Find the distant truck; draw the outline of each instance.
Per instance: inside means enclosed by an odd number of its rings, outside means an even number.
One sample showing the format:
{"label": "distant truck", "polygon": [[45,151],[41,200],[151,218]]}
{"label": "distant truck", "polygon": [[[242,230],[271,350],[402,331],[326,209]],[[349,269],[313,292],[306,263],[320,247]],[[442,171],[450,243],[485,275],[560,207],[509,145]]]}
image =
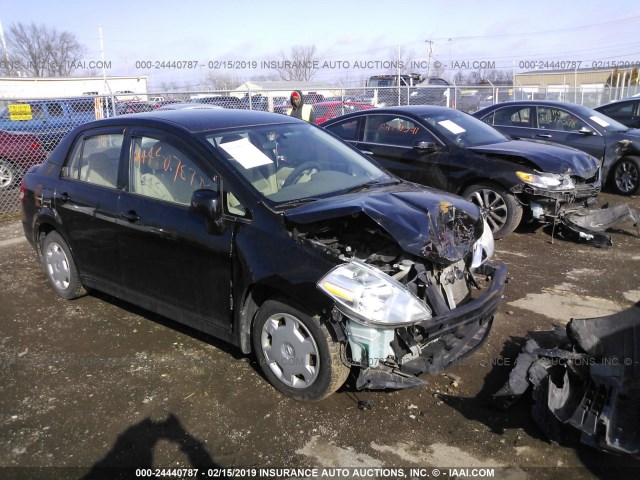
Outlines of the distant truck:
{"label": "distant truck", "polygon": [[365,93],[361,100],[370,103],[375,106],[385,106],[415,104],[425,104],[446,105],[450,84],[445,80],[439,77],[430,77],[424,78],[421,74],[411,73],[412,74],[389,75],[374,75],[368,79]]}

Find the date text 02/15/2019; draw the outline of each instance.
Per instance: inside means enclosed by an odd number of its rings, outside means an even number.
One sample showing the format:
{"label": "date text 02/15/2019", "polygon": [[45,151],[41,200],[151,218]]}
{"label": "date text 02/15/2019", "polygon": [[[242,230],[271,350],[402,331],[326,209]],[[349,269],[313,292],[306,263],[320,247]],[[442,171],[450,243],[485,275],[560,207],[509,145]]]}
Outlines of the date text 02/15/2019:
{"label": "date text 02/15/2019", "polygon": [[517,62],[520,69],[540,70],[549,69],[566,70],[589,69],[612,69],[619,68],[627,69],[640,68],[640,60],[595,60],[591,62],[575,60],[525,60]]}

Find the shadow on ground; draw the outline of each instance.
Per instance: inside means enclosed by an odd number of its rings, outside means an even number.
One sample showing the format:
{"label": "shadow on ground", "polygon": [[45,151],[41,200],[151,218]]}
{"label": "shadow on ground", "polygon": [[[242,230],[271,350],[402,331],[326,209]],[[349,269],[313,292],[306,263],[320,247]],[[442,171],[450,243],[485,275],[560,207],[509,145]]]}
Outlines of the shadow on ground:
{"label": "shadow on ground", "polygon": [[162,468],[158,461],[154,462],[154,451],[157,444],[160,440],[166,440],[178,446],[188,459],[189,465],[180,465],[180,468],[192,468],[204,471],[211,469],[219,468],[206,448],[204,443],[186,431],[177,417],[172,412],[166,420],[157,422],[148,418],[128,428],[120,434],[112,448],[105,457],[92,466],[90,471],[81,479],[86,480],[109,480],[120,478],[131,478],[134,469],[147,469]]}

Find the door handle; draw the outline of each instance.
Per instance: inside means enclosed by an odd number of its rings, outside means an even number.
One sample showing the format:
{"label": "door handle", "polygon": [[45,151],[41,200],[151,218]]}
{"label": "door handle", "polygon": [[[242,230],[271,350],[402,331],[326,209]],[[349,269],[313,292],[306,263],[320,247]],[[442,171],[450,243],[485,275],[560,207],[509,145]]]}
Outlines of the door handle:
{"label": "door handle", "polygon": [[360,152],[366,155],[372,156],[373,154],[373,152],[366,150],[360,150]]}
{"label": "door handle", "polygon": [[140,219],[139,218],[139,217],[135,211],[131,210],[127,212],[122,212],[120,213],[120,217],[130,222],[135,222]]}
{"label": "door handle", "polygon": [[66,191],[58,196],[58,199],[62,201],[64,203],[68,202],[70,199],[70,197]]}
{"label": "door handle", "polygon": [[546,138],[552,138],[552,135],[548,134],[537,134],[537,137]]}

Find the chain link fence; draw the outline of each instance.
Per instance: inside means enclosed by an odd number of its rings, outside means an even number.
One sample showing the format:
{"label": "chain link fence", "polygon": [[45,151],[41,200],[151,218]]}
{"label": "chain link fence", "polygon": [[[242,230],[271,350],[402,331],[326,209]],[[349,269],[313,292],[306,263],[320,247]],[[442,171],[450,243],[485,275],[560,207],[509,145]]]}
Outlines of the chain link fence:
{"label": "chain link fence", "polygon": [[[259,110],[287,114],[291,90],[248,90],[244,91],[219,91],[134,94],[72,98],[36,99],[0,99],[0,219],[16,215],[19,210],[19,180],[31,166],[42,162],[66,134],[78,125],[97,119],[162,109],[192,108],[227,108]],[[628,87],[623,91],[611,87],[568,89],[501,86],[439,86],[334,89],[305,93],[305,102],[313,104],[317,121],[324,121],[339,115],[366,108],[396,105],[442,105],[471,113],[491,104],[512,100],[556,100],[572,102],[591,107],[640,93],[640,86]]]}

